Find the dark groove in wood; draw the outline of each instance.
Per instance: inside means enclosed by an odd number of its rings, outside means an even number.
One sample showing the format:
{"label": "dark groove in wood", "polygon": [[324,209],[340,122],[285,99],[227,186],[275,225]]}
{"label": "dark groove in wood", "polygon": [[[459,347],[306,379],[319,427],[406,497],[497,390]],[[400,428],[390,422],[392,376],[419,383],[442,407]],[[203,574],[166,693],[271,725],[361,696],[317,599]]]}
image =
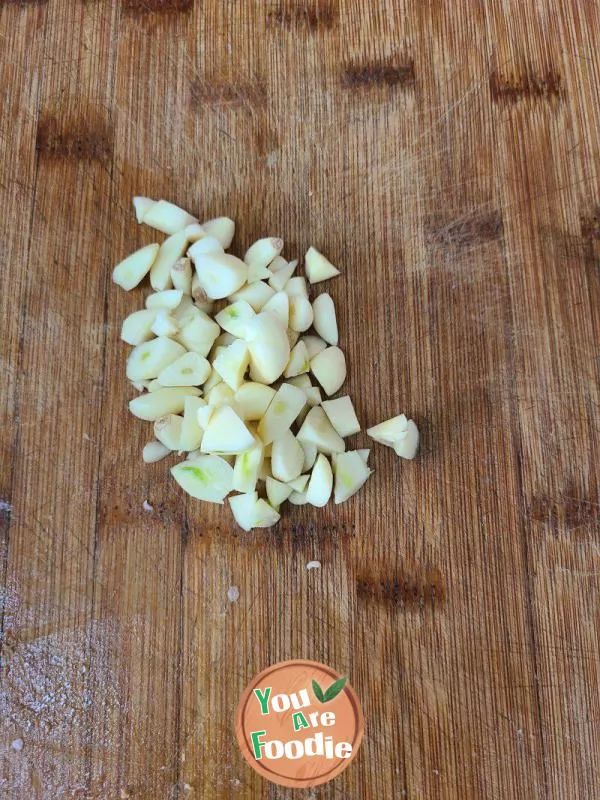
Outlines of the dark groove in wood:
{"label": "dark groove in wood", "polygon": [[104,120],[91,121],[87,120],[72,120],[65,123],[53,116],[41,117],[38,127],[36,139],[36,150],[42,158],[107,161],[111,159],[113,148],[113,139],[112,132]]}
{"label": "dark groove in wood", "polygon": [[595,207],[589,215],[580,217],[581,231],[583,238],[589,241],[600,241],[600,205]]}
{"label": "dark groove in wood", "polygon": [[543,99],[548,100],[561,97],[563,90],[563,83],[562,76],[556,70],[550,69],[546,73],[540,74],[528,70],[515,74],[510,74],[506,76],[500,75],[495,69],[489,76],[489,86],[493,102],[505,101],[511,103],[527,99]]}
{"label": "dark groove in wood", "polygon": [[162,14],[185,13],[191,12],[194,6],[194,0],[122,0],[122,8],[124,12],[130,12],[138,14]]}
{"label": "dark groove in wood", "polygon": [[406,610],[416,610],[427,607],[440,609],[444,607],[446,602],[446,590],[444,578],[440,570],[436,567],[415,570],[410,573],[383,577],[365,574],[360,575],[357,579],[356,586],[357,596],[360,600],[386,604]]}
{"label": "dark groove in wood", "polygon": [[415,80],[414,62],[411,60],[404,64],[396,65],[381,63],[359,64],[346,67],[342,74],[341,80],[342,86],[349,89],[376,86],[410,88],[415,85]]}
{"label": "dark groove in wood", "polygon": [[441,246],[470,247],[501,239],[503,235],[503,219],[499,210],[489,212],[477,212],[445,222],[439,219],[431,219],[426,225],[425,231],[426,241],[429,245]]}
{"label": "dark groove in wood", "polygon": [[292,3],[283,3],[267,13],[267,24],[272,27],[288,29],[297,28],[304,28],[312,32],[316,32],[320,30],[330,30],[336,26],[339,16],[339,11],[337,3],[324,1],[311,4],[296,5]]}
{"label": "dark groove in wood", "polygon": [[213,82],[208,79],[197,79],[190,85],[190,97],[192,109],[197,109],[206,106],[219,106],[246,107],[253,108],[266,105],[267,100],[267,88],[263,81],[245,81],[234,83]]}
{"label": "dark groove in wood", "polygon": [[530,516],[534,521],[544,523],[555,531],[560,529],[570,531],[586,526],[600,524],[600,511],[599,496],[589,497],[568,496],[557,500],[541,496],[533,498],[530,510]]}

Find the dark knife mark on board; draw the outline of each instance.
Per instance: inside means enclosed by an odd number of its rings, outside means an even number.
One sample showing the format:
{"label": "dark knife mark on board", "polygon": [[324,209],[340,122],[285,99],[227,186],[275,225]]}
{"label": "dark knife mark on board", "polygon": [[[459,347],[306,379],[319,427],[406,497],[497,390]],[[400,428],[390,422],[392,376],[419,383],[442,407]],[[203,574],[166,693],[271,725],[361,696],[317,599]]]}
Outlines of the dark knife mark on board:
{"label": "dark knife mark on board", "polygon": [[60,159],[108,161],[112,157],[113,147],[113,141],[112,132],[103,120],[71,120],[63,121],[53,116],[41,117],[36,136],[36,151],[43,157]]}
{"label": "dark knife mark on board", "polygon": [[565,269],[573,268],[578,269],[582,267],[593,274],[598,276],[600,269],[600,214],[595,222],[592,217],[580,218],[581,233],[572,233],[557,226],[542,226],[538,228],[542,245],[549,258],[562,265]]}
{"label": "dark knife mark on board", "polygon": [[122,0],[122,7],[125,12],[134,12],[140,14],[149,13],[162,14],[185,13],[190,12],[194,6],[194,0]]}
{"label": "dark knife mark on board", "polygon": [[327,556],[327,554],[355,536],[355,525],[350,523],[324,524],[317,524],[310,522],[291,522],[284,518],[278,525],[271,529],[266,529],[257,536],[255,531],[251,536],[241,535],[242,541],[270,549],[285,551],[290,550],[294,553],[302,552],[309,553],[308,561],[312,556],[316,544],[318,547],[318,557],[322,558]]}
{"label": "dark knife mark on board", "polygon": [[341,81],[343,88],[355,89],[376,86],[383,86],[391,88],[412,88],[415,84],[414,62],[411,60],[403,64],[397,65],[376,62],[372,63],[348,65],[341,74]]}
{"label": "dark knife mark on board", "polygon": [[267,12],[267,23],[270,27],[286,29],[303,28],[313,32],[320,30],[331,30],[337,23],[339,16],[338,2],[315,2],[311,4],[296,5],[284,2]]}
{"label": "dark knife mark on board", "polygon": [[547,497],[539,496],[534,497],[531,505],[530,516],[534,521],[544,523],[549,526],[551,530],[556,531],[560,528],[566,531],[573,531],[586,526],[597,526],[600,522],[600,505],[596,496],[594,499],[577,496],[573,492],[573,496],[570,495],[557,500],[553,500]]}
{"label": "dark knife mark on board", "polygon": [[425,608],[443,608],[446,601],[446,592],[444,579],[440,570],[435,567],[430,568],[418,569],[411,573],[386,577],[370,575],[362,575],[357,578],[356,588],[358,600],[386,604],[406,611],[419,610]]}
{"label": "dark knife mark on board", "polygon": [[547,100],[560,98],[563,92],[563,86],[562,77],[558,71],[551,69],[541,74],[537,73],[532,70],[527,69],[515,74],[501,75],[495,70],[490,74],[489,81],[490,92],[493,102],[503,101],[513,103],[525,99],[542,99]]}
{"label": "dark knife mark on board", "polygon": [[445,222],[440,218],[431,218],[425,226],[425,236],[427,244],[442,247],[453,247],[466,248],[476,246],[501,239],[503,235],[503,220],[502,215],[498,210],[487,212],[474,212]]}
{"label": "dark knife mark on board", "polygon": [[191,83],[190,93],[191,107],[197,109],[205,106],[248,107],[252,109],[267,104],[267,91],[266,84],[259,80],[230,83],[219,82],[206,79],[197,79]]}
{"label": "dark knife mark on board", "polygon": [[581,231],[582,237],[587,241],[600,241],[600,205],[597,205],[588,216],[583,215],[580,217]]}

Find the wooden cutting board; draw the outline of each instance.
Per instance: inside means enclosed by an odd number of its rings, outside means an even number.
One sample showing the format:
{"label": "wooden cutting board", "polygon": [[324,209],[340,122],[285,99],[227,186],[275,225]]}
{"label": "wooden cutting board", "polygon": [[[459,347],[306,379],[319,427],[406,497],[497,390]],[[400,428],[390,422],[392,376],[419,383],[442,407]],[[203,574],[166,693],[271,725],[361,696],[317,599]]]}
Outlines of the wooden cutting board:
{"label": "wooden cutting board", "polygon": [[[363,705],[367,732],[358,758],[334,783],[293,797],[380,800],[391,798],[600,798],[599,609],[598,385],[600,192],[599,9],[593,2],[353,2],[346,0],[255,2],[8,0],[0,5],[2,320],[2,414],[0,482],[1,686],[0,796],[14,798],[292,798],[292,792],[264,782],[243,761],[234,736],[234,707],[252,675],[279,660],[310,657],[348,675]],[[374,474],[364,491],[342,507],[288,509],[277,528],[246,535],[233,526],[229,511],[188,501],[170,478],[166,462],[144,466],[140,454],[151,428],[128,415],[120,321],[142,305],[147,286],[126,294],[110,282],[112,265],[156,235],[134,221],[131,196],[167,197],[203,218],[226,213],[237,220],[236,252],[261,235],[281,235],[291,259],[315,243],[343,270],[331,284],[349,368],[348,386],[364,428],[401,411],[412,415],[423,433],[419,458],[402,464],[389,449],[373,447]],[[227,600],[231,586],[239,587],[239,601]]]}

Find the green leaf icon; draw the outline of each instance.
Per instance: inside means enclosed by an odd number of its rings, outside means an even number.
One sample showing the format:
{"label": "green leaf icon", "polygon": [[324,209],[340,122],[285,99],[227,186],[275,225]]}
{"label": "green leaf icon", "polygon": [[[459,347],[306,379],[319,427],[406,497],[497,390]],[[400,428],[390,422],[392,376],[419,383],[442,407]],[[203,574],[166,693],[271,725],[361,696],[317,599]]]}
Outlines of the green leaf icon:
{"label": "green leaf icon", "polygon": [[342,677],[331,684],[324,693],[322,689],[318,683],[313,679],[312,683],[313,691],[317,699],[320,702],[324,704],[334,699],[343,689],[347,681],[347,677]]}
{"label": "green leaf icon", "polygon": [[312,686],[315,696],[321,703],[325,703],[324,695],[323,691],[317,681],[313,679],[312,682]]}
{"label": "green leaf icon", "polygon": [[343,689],[347,681],[347,677],[342,677],[334,682],[326,691],[324,697],[324,702],[328,702],[334,699]]}

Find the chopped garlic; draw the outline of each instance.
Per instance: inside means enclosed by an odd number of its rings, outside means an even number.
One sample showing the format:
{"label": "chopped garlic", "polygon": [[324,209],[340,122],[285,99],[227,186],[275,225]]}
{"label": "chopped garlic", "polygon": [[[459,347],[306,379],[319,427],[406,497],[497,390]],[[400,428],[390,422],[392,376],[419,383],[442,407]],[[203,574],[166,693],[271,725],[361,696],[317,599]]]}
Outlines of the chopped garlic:
{"label": "chopped garlic", "polygon": [[[175,450],[186,459],[170,469],[175,480],[191,497],[220,505],[231,491],[241,492],[228,500],[237,523],[247,531],[277,524],[281,504],[325,506],[333,495],[337,504],[354,495],[370,475],[368,449],[347,451],[344,438],[361,430],[350,396],[322,400],[321,388],[329,398],[339,390],[346,379],[346,361],[339,342],[335,305],[327,292],[309,301],[309,285],[340,275],[339,270],[312,246],[305,255],[305,277],[295,274],[297,262],[282,258],[283,241],[276,237],[261,238],[249,247],[242,260],[227,252],[236,230],[233,220],[223,216],[202,223],[172,202],[134,197],[136,219],[168,234],[164,242],[143,247],[115,267],[112,278],[126,290],[136,287],[148,272],[154,292],[146,298],[146,308],[129,315],[122,324],[121,338],[133,347],[127,360],[126,377],[141,394],[128,403],[133,415],[153,423],[156,440],[145,444],[142,456],[146,463],[156,462]],[[419,434],[416,424],[401,414],[366,431],[373,439],[393,448],[399,457],[410,459],[417,453]],[[259,497],[257,488],[264,480],[268,502]],[[321,565],[316,561],[307,563],[307,570]]]}

